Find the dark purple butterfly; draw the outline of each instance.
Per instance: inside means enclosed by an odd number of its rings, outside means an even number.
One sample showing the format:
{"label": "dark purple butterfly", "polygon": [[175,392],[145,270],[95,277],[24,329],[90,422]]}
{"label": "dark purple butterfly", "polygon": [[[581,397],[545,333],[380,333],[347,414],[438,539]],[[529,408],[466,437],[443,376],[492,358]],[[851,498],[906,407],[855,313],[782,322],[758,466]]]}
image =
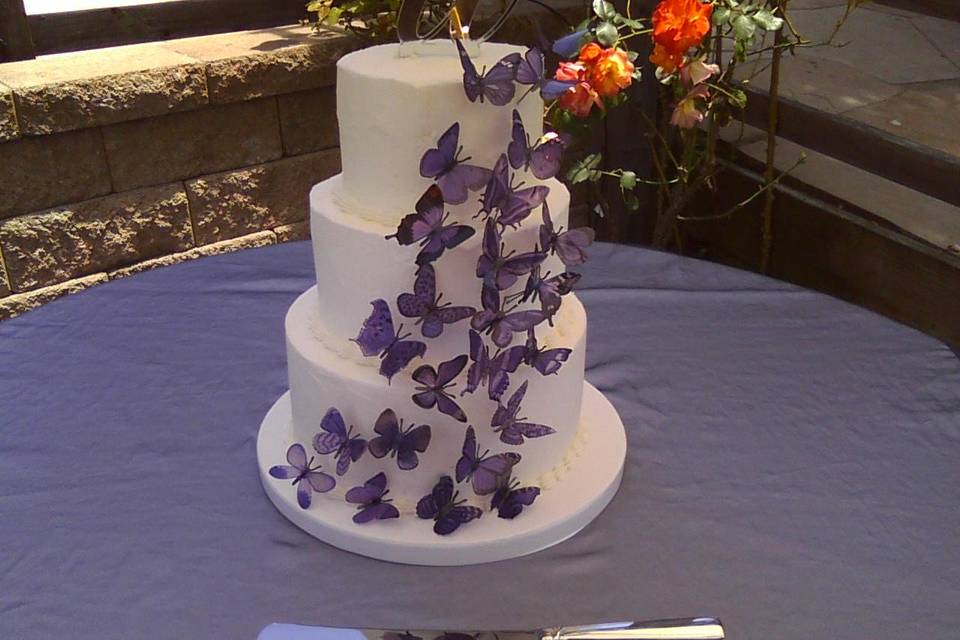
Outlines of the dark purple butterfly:
{"label": "dark purple butterfly", "polygon": [[444,212],[443,194],[439,186],[435,184],[429,187],[416,204],[416,213],[409,214],[402,219],[395,234],[386,236],[387,240],[395,237],[400,245],[410,245],[420,241],[421,249],[416,258],[416,264],[423,265],[438,259],[446,250],[454,248],[472,236],[476,232],[472,226],[455,224],[443,225],[449,215]]}
{"label": "dark purple butterfly", "polygon": [[402,633],[394,632],[386,632],[381,636],[381,640],[424,640],[419,636],[414,635],[407,631]]}
{"label": "dark purple butterfly", "polygon": [[462,456],[458,461],[456,467],[456,478],[458,483],[467,480],[471,480],[474,492],[478,495],[488,495],[500,488],[509,477],[514,466],[521,461],[521,457],[518,453],[508,452],[489,456],[487,451],[480,453],[473,427],[469,426],[466,431],[466,435],[462,449]]}
{"label": "dark purple butterfly", "polygon": [[497,509],[499,518],[512,519],[521,513],[524,507],[532,505],[541,492],[540,488],[535,486],[519,487],[519,481],[509,481],[495,492],[491,502],[491,510]]}
{"label": "dark purple butterfly", "polygon": [[389,492],[386,488],[387,481],[384,473],[380,472],[365,482],[363,486],[354,487],[347,491],[345,498],[347,502],[358,505],[358,512],[353,517],[353,521],[358,524],[363,524],[375,520],[382,520],[396,518],[400,515],[398,509],[385,497]]}
{"label": "dark purple butterfly", "polygon": [[364,453],[367,444],[364,438],[352,435],[353,429],[352,425],[348,430],[342,416],[336,408],[331,407],[324,416],[320,424],[322,431],[317,433],[313,439],[313,448],[320,454],[329,454],[334,453],[337,460],[336,471],[338,476],[344,475],[352,462],[356,462]]}
{"label": "dark purple butterfly", "polygon": [[473,316],[476,312],[476,308],[465,306],[451,306],[440,304],[442,294],[436,296],[436,275],[434,267],[430,264],[424,264],[419,270],[414,285],[414,293],[401,293],[397,299],[397,308],[404,317],[417,318],[416,324],[421,324],[421,332],[424,337],[435,338],[442,334],[445,324],[452,324]]}
{"label": "dark purple butterfly", "polygon": [[560,81],[548,78],[545,73],[545,67],[544,56],[540,48],[532,47],[527,50],[517,68],[516,80],[519,84],[531,86],[521,99],[534,90],[540,90],[542,99],[549,101],[556,98],[577,84],[573,81]]}
{"label": "dark purple butterfly", "polygon": [[495,222],[490,218],[485,226],[482,244],[482,253],[477,262],[476,274],[478,278],[483,278],[485,286],[501,290],[507,289],[514,285],[520,276],[529,273],[547,258],[547,253],[539,251],[527,252],[515,256],[513,252],[504,255],[500,232]]}
{"label": "dark purple butterfly", "polygon": [[565,272],[551,277],[549,271],[545,276],[541,276],[539,265],[534,270],[528,278],[521,301],[540,299],[542,312],[552,318],[560,308],[562,301],[562,296],[570,293],[580,278],[580,274]]}
{"label": "dark purple butterfly", "polygon": [[475,66],[469,57],[461,41],[457,38],[456,43],[463,72],[463,84],[465,93],[470,102],[489,100],[493,105],[504,106],[513,99],[516,89],[515,80],[518,66],[522,59],[520,53],[511,53],[504,57],[481,75],[477,71]]}
{"label": "dark purple butterfly", "polygon": [[440,137],[436,148],[428,149],[420,160],[420,173],[423,177],[435,179],[442,193],[444,201],[451,204],[460,204],[467,201],[468,190],[478,190],[487,184],[491,174],[490,170],[474,165],[464,164],[470,157],[461,159],[458,157],[462,149],[459,145],[459,123],[454,123]]}
{"label": "dark purple butterfly", "polygon": [[573,350],[567,348],[541,349],[538,345],[534,330],[528,331],[528,338],[524,350],[523,362],[529,366],[533,367],[542,375],[556,374]]}
{"label": "dark purple butterfly", "polygon": [[443,476],[429,494],[420,499],[417,504],[416,511],[419,518],[424,519],[433,519],[435,523],[433,528],[434,532],[440,535],[447,535],[454,532],[461,525],[481,517],[482,513],[481,509],[471,506],[464,506],[465,500],[457,501],[458,493],[454,491],[454,485],[452,479],[448,476]]}
{"label": "dark purple butterfly", "polygon": [[589,227],[581,227],[567,231],[555,230],[550,215],[546,202],[544,202],[542,209],[542,223],[539,230],[540,250],[549,253],[556,253],[565,266],[575,266],[583,263],[588,259],[584,249],[594,241],[595,231]]}
{"label": "dark purple butterfly", "polygon": [[508,146],[507,154],[510,166],[515,170],[528,169],[539,179],[546,179],[554,177],[559,170],[564,144],[559,135],[554,132],[545,133],[535,144],[531,146],[519,112],[514,108],[513,116],[512,139]]}
{"label": "dark purple butterfly", "polygon": [[423,356],[426,351],[426,343],[414,340],[405,340],[410,334],[400,336],[399,330],[395,332],[391,313],[386,300],[378,299],[372,302],[374,309],[370,316],[365,320],[357,338],[353,340],[359,345],[364,356],[368,357],[377,355],[381,358],[380,373],[388,379],[407,366],[413,358]]}
{"label": "dark purple butterfly", "polygon": [[313,492],[324,493],[333,489],[337,483],[333,477],[320,471],[321,465],[313,466],[313,457],[307,460],[305,448],[298,442],[289,447],[286,454],[286,458],[289,465],[280,465],[272,466],[268,472],[272,477],[279,479],[293,479],[293,485],[297,485],[297,498],[299,506],[303,509],[307,509],[311,505]]}
{"label": "dark purple butterfly", "polygon": [[478,640],[480,634],[471,634],[456,632],[445,632],[436,638],[435,640]]}
{"label": "dark purple butterfly", "polygon": [[486,383],[490,400],[498,400],[509,386],[509,373],[515,372],[524,359],[527,347],[520,345],[514,346],[500,351],[493,357],[489,357],[489,349],[482,339],[479,333],[471,329],[469,333],[470,347],[470,357],[473,362],[468,370],[466,387],[464,393],[473,393],[481,384]]}
{"label": "dark purple butterfly", "polygon": [[410,470],[416,468],[419,462],[417,452],[424,453],[428,447],[431,437],[430,425],[412,426],[408,430],[403,429],[402,421],[398,421],[397,417],[393,410],[388,408],[381,413],[376,422],[374,430],[379,435],[370,440],[368,447],[369,452],[376,458],[382,458],[387,455],[396,456],[398,465],[401,470]]}
{"label": "dark purple butterfly", "polygon": [[540,310],[532,310],[516,311],[508,313],[501,309],[500,293],[496,289],[484,285],[481,294],[483,309],[471,318],[471,327],[476,331],[489,333],[494,344],[501,348],[507,347],[513,339],[513,333],[526,332],[547,318],[547,314]]}
{"label": "dark purple butterfly", "polygon": [[496,221],[503,226],[517,226],[528,217],[534,208],[544,203],[550,188],[544,185],[539,185],[523,188],[518,188],[523,184],[513,185],[509,162],[506,154],[501,154],[496,163],[481,199],[481,208],[477,215],[488,215],[496,210],[500,212]]}
{"label": "dark purple butterfly", "polygon": [[558,55],[564,58],[571,58],[578,54],[588,34],[588,30],[582,29],[566,35],[556,40],[552,46],[552,50]]}
{"label": "dark purple butterfly", "polygon": [[447,389],[456,385],[451,382],[460,374],[467,362],[467,355],[461,355],[451,360],[441,363],[436,370],[431,365],[422,365],[413,372],[412,378],[423,386],[416,387],[417,391],[412,397],[413,402],[422,408],[427,409],[437,406],[438,410],[452,417],[461,422],[467,422],[467,417],[463,410],[453,399]]}
{"label": "dark purple butterfly", "polygon": [[500,405],[495,411],[491,423],[494,431],[499,433],[501,442],[513,445],[520,445],[524,443],[524,438],[538,438],[555,433],[554,429],[548,426],[540,424],[525,422],[526,418],[518,417],[520,406],[527,389],[528,381],[524,382],[510,398],[506,407]]}

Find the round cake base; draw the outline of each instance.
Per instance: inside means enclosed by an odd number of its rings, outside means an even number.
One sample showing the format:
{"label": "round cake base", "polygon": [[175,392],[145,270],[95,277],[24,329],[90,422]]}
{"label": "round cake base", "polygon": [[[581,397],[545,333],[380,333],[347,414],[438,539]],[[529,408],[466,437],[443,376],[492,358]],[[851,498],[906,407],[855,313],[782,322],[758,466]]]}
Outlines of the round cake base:
{"label": "round cake base", "polygon": [[590,384],[584,383],[580,428],[587,430],[583,448],[572,466],[529,507],[513,520],[500,519],[493,511],[447,536],[433,534],[432,523],[411,516],[359,525],[352,522],[355,507],[340,501],[316,499],[308,510],[300,509],[296,499],[296,489],[289,482],[276,480],[268,475],[268,468],[284,461],[286,450],[294,440],[288,392],[281,397],[266,415],[258,434],[257,453],[261,482],[268,497],[280,512],[296,525],[320,540],[353,553],[397,563],[440,566],[456,566],[492,562],[530,554],[561,542],[577,533],[601,513],[616,493],[620,485],[626,454],[626,437],[623,424],[616,410],[602,394]]}

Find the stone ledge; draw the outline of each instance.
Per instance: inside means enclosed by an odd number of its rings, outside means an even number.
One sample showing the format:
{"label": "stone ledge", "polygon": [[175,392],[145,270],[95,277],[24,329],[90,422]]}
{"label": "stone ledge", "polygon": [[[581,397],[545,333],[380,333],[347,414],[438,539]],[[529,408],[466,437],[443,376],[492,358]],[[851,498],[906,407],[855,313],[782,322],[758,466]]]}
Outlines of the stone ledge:
{"label": "stone ledge", "polygon": [[107,273],[99,273],[28,292],[9,296],[5,298],[0,298],[0,320],[9,319],[65,295],[77,292],[108,281]]}
{"label": "stone ledge", "polygon": [[277,237],[278,243],[290,242],[293,241],[306,240],[310,238],[310,224],[308,220],[274,228],[273,230]]}
{"label": "stone ledge", "polygon": [[13,93],[11,89],[0,83],[0,142],[16,139],[20,136],[20,131],[16,116]]}
{"label": "stone ledge", "polygon": [[163,256],[109,272],[108,276],[111,280],[128,276],[145,271],[178,263],[202,257],[221,254],[239,250],[276,244],[277,238],[273,231],[267,230],[240,237],[195,248],[182,252]]}

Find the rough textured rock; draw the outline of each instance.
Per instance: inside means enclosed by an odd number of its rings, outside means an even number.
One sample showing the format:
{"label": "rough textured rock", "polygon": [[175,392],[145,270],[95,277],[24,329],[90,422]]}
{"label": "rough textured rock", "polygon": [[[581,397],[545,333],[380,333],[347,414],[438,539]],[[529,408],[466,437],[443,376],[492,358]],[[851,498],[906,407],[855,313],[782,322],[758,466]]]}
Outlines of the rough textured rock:
{"label": "rough textured rock", "polygon": [[243,235],[257,230],[275,227],[305,220],[308,212],[308,192],[312,185],[340,171],[339,150],[333,149],[289,158],[275,162],[191,180],[187,184],[197,244],[205,244]]}
{"label": "rough textured rock", "polygon": [[114,279],[124,277],[145,271],[194,259],[201,257],[220,254],[244,249],[271,245],[276,243],[278,237],[271,231],[262,231],[248,235],[199,247],[183,252],[168,255],[138,263],[109,273],[110,279]]}
{"label": "rough textured rock", "polygon": [[285,155],[296,155],[337,146],[339,142],[338,125],[336,114],[336,94],[333,86],[308,91],[304,91],[278,96],[278,108]]}
{"label": "rough textured rock", "polygon": [[15,112],[13,94],[10,89],[0,83],[0,142],[7,140],[12,140],[21,136]]}
{"label": "rough textured rock", "polygon": [[107,126],[103,128],[104,143],[112,173],[115,190],[121,191],[154,184],[160,184],[233,168],[263,163],[280,157],[282,153],[275,98],[267,98],[253,101],[220,106]]}
{"label": "rough textured rock", "polygon": [[104,273],[98,273],[25,293],[13,295],[0,299],[0,320],[9,319],[64,295],[71,294],[108,281],[108,276]]}
{"label": "rough textured rock", "polygon": [[279,243],[292,241],[305,240],[310,238],[310,226],[309,221],[305,221],[274,228],[273,231],[276,235]]}
{"label": "rough textured rock", "polygon": [[89,129],[34,138],[24,138],[0,144],[0,219],[10,216],[95,197],[111,192],[110,178],[99,130]]}
{"label": "rough textured rock", "polygon": [[10,294],[11,292],[6,272],[4,260],[2,254],[2,250],[0,250],[0,299]]}
{"label": "rough textured rock", "polygon": [[0,223],[0,239],[13,291],[23,292],[164,254],[182,251],[193,246],[187,198],[181,184],[175,184],[112,195],[7,220]]}

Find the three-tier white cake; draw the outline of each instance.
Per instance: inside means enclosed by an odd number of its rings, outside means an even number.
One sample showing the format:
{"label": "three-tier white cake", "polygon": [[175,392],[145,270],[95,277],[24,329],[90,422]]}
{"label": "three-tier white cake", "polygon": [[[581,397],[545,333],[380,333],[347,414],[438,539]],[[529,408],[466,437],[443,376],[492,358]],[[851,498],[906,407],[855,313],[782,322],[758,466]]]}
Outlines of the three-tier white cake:
{"label": "three-tier white cake", "polygon": [[[343,172],[315,186],[310,194],[311,228],[317,284],[293,302],[285,321],[290,392],[278,401],[261,428],[257,450],[265,489],[277,507],[300,527],[336,546],[382,559],[422,564],[465,564],[495,560],[536,551],[573,535],[604,508],[618,488],[626,449],[623,427],[611,405],[584,381],[587,316],[575,294],[565,295],[557,315],[535,328],[540,348],[567,348],[572,350],[559,369],[547,376],[530,365],[511,373],[502,404],[525,383],[522,418],[554,429],[547,437],[526,438],[521,446],[504,443],[490,426],[499,404],[483,389],[462,395],[467,370],[449,391],[468,419],[466,423],[410,401],[419,386],[410,373],[425,363],[435,367],[470,351],[471,319],[445,325],[441,335],[427,340],[413,319],[403,317],[395,304],[399,293],[414,291],[417,248],[388,239],[432,183],[419,172],[421,158],[453,123],[459,123],[459,143],[470,164],[492,168],[511,140],[512,112],[516,107],[532,140],[541,135],[543,103],[535,91],[502,107],[466,100],[456,48],[450,41],[421,46],[415,55],[401,55],[400,45],[384,45],[352,53],[338,63],[337,100]],[[518,453],[522,458],[512,471],[512,482],[541,489],[539,499],[516,518],[496,517],[489,495],[476,495],[467,481],[456,485],[460,500],[483,511],[483,516],[449,536],[434,535],[429,522],[417,517],[417,504],[445,476],[454,477],[469,425],[476,435],[481,454]],[[389,407],[407,426],[430,424],[430,440],[415,469],[401,469],[394,458],[360,455],[342,475],[335,475],[336,460],[312,450],[311,445],[329,408],[335,407],[356,436],[371,440],[378,417]],[[447,222],[475,225],[480,231],[434,261],[437,289],[444,303],[480,308],[481,283],[476,274],[482,252],[483,224],[477,218],[479,193],[471,193],[467,203],[446,206]],[[388,381],[378,370],[380,358],[364,356],[355,340],[376,299],[388,301],[394,325],[427,345],[426,352]],[[299,443],[336,481],[336,488],[315,496],[308,510],[297,504],[295,488],[268,475],[293,443]],[[358,524],[351,520],[358,506],[344,501],[347,492],[383,472],[391,499],[400,517]],[[541,217],[536,213],[502,232],[504,253],[529,251],[538,245]],[[550,187],[546,202],[555,228],[568,227],[569,193],[558,180],[541,181],[519,170],[517,179]],[[485,42],[474,59],[477,68],[489,67],[518,48]],[[554,254],[541,263],[542,272],[561,273],[567,269]],[[525,289],[522,277],[504,296]],[[526,333],[517,333],[512,344],[524,344]],[[531,299],[519,307],[538,307]]]}

